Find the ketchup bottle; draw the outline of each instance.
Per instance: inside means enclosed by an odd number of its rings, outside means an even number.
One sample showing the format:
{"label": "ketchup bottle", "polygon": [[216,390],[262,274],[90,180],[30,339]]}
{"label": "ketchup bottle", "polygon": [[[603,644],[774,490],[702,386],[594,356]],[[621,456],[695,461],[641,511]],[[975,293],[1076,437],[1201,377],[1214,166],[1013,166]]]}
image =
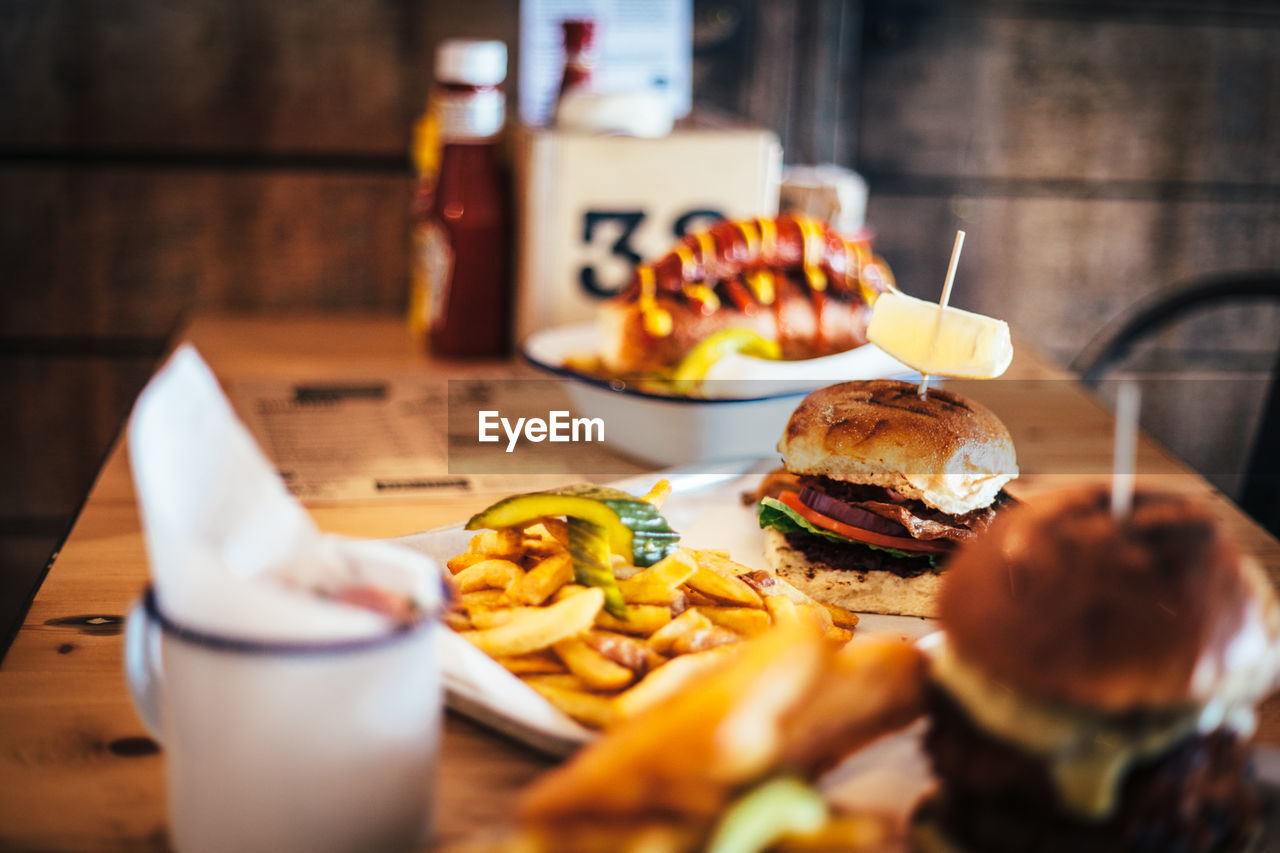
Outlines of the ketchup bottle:
{"label": "ketchup bottle", "polygon": [[411,326],[426,333],[429,350],[440,356],[466,358],[498,357],[509,353],[511,333],[510,193],[500,150],[500,138],[505,119],[505,97],[500,86],[506,77],[507,53],[503,42],[460,40],[443,41],[436,53],[435,84],[429,97],[427,114],[416,130],[414,155],[419,174],[413,205],[413,278],[410,305]]}
{"label": "ketchup bottle", "polygon": [[594,59],[594,45],[595,25],[593,19],[566,19],[561,22],[564,53],[565,57],[561,81],[557,96],[560,100],[570,91],[588,89],[592,83]]}

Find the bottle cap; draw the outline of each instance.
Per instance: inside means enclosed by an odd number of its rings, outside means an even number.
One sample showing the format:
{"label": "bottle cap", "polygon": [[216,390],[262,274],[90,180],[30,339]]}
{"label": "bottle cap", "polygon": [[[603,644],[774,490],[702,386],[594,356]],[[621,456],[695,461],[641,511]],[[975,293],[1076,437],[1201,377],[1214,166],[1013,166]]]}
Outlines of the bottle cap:
{"label": "bottle cap", "polygon": [[475,86],[495,86],[505,80],[507,67],[507,48],[504,42],[463,39],[449,39],[439,45],[436,52],[435,77],[438,82],[453,83]]}

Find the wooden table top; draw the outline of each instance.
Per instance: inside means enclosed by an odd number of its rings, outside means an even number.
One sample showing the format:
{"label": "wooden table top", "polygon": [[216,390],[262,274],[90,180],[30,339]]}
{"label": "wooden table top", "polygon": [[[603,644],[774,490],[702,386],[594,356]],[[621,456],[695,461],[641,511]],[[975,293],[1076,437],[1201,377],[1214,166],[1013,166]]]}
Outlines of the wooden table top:
{"label": "wooden table top", "polygon": [[[58,851],[167,850],[162,756],[130,705],[122,672],[121,619],[146,583],[147,564],[125,447],[115,446],[0,669],[0,849]],[[420,352],[396,318],[222,318],[197,319],[186,333],[223,381],[253,379],[324,380],[365,379],[416,372],[439,378],[526,376],[527,368],[509,363],[470,365],[433,361]],[[1021,495],[1101,475],[1110,465],[1112,418],[1083,388],[1021,346],[1007,379],[964,388],[999,413],[1013,434],[1023,474],[1015,485]],[[445,724],[437,810],[439,840],[450,843],[505,819],[516,792],[550,763],[529,750],[451,714]],[[488,502],[488,496],[423,498],[307,507],[325,531],[367,538],[391,537],[462,520]],[[1255,553],[1275,579],[1280,579],[1280,544],[1201,478],[1144,438],[1139,453],[1139,481],[1199,494],[1221,517],[1246,550]],[[1280,745],[1280,707],[1274,701],[1264,708],[1258,740]]]}

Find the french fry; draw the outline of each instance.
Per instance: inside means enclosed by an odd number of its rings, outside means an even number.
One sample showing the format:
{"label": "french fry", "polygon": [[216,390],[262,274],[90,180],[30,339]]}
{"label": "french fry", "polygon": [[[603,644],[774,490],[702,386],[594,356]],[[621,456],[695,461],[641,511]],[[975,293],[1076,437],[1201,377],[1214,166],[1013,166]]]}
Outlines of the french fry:
{"label": "french fry", "polygon": [[641,675],[666,662],[665,658],[651,648],[645,641],[621,633],[599,630],[594,630],[582,635],[582,639],[592,648],[608,659]]}
{"label": "french fry", "polygon": [[673,642],[670,651],[676,655],[686,655],[704,651],[721,646],[741,642],[743,638],[738,634],[728,629],[712,626],[708,628],[702,628],[684,633]]}
{"label": "french fry", "polygon": [[446,625],[451,629],[455,631],[464,631],[472,629],[474,627],[465,612],[452,608],[445,612],[443,619]]}
{"label": "french fry", "polygon": [[603,590],[592,588],[549,606],[524,610],[519,616],[504,624],[490,629],[465,632],[460,634],[491,656],[523,654],[546,648],[561,640],[578,635],[589,629],[602,609],[604,600]]}
{"label": "french fry", "polygon": [[636,684],[614,697],[614,707],[619,717],[629,718],[674,696],[736,656],[745,645],[740,643],[715,647],[706,651],[674,658],[648,674]]}
{"label": "french fry", "polygon": [[490,556],[481,552],[469,551],[449,559],[446,564],[451,573],[455,575],[464,569],[474,564],[491,558]]}
{"label": "french fry", "polygon": [[636,635],[649,636],[671,621],[671,612],[669,607],[653,605],[628,605],[627,610],[627,620],[620,620],[607,613],[601,611],[594,621],[597,628]]}
{"label": "french fry", "polygon": [[588,689],[612,691],[620,690],[633,682],[636,675],[634,671],[609,659],[593,648],[582,639],[577,637],[560,641],[553,646],[553,650],[570,672],[577,676]]}
{"label": "french fry", "polygon": [[635,584],[656,584],[670,588],[674,588],[685,582],[697,569],[698,565],[690,553],[682,549],[674,552],[653,565],[630,576],[626,581]]}
{"label": "french fry", "polygon": [[689,609],[653,633],[649,638],[649,646],[659,653],[670,651],[678,640],[686,634],[700,630],[707,630],[713,627],[709,619],[696,609]]}
{"label": "french fry", "polygon": [[759,595],[745,582],[734,576],[725,576],[708,568],[700,562],[699,569],[686,580],[686,584],[693,589],[721,603],[760,608],[763,603]]}
{"label": "french fry", "polygon": [[824,634],[825,639],[837,645],[842,645],[851,641],[854,635],[852,631],[839,626],[833,625]]}
{"label": "french fry", "polygon": [[468,610],[478,607],[491,609],[507,605],[509,603],[504,590],[500,589],[484,589],[460,594],[459,601],[462,607]]}
{"label": "french fry", "polygon": [[506,559],[490,559],[478,562],[464,569],[454,576],[454,580],[460,593],[465,593],[483,589],[495,588],[505,590],[524,575],[524,571],[519,565]]}
{"label": "french fry", "polygon": [[557,657],[544,651],[520,655],[514,655],[495,658],[502,666],[515,675],[562,674],[567,671],[562,661]]}
{"label": "french fry", "polygon": [[809,603],[795,606],[798,613],[809,618],[824,632],[829,628],[833,627],[833,619],[830,613],[826,609],[819,606],[815,603]]}
{"label": "french fry", "polygon": [[798,625],[802,618],[796,606],[790,599],[783,595],[772,595],[765,598],[765,604],[772,621],[775,627]]}
{"label": "french fry", "polygon": [[508,596],[515,604],[539,605],[548,599],[561,587],[573,579],[573,569],[570,555],[564,551],[545,558],[508,588]]}
{"label": "french fry", "polygon": [[712,605],[703,605],[695,608],[701,613],[714,625],[731,630],[746,637],[754,637],[768,630],[771,624],[769,615],[766,609]]}
{"label": "french fry", "polygon": [[545,518],[522,529],[523,541],[522,546],[525,553],[538,556],[547,556],[568,550],[568,541],[567,526],[564,520],[556,518]]}
{"label": "french fry", "polygon": [[590,588],[584,585],[570,583],[562,586],[552,597],[552,602],[557,603],[565,599],[590,589]]}
{"label": "french fry", "polygon": [[565,671],[557,673],[533,674],[522,675],[520,679],[531,686],[536,685],[561,689],[579,691],[585,691],[586,687],[578,677],[570,672]]}
{"label": "french fry", "polygon": [[830,613],[834,625],[842,628],[851,630],[857,626],[859,622],[859,616],[853,612],[837,605],[821,602],[816,602]]}
{"label": "french fry", "polygon": [[641,499],[659,509],[662,507],[672,490],[671,483],[666,479],[661,479],[657,481]]}
{"label": "french fry", "polygon": [[728,551],[699,549],[691,552],[698,565],[725,577],[736,577],[748,571],[748,567],[731,559]]}
{"label": "french fry", "polygon": [[687,595],[677,587],[641,581],[634,578],[619,582],[619,588],[626,603],[631,604],[644,604],[665,606],[681,613],[687,606]]}
{"label": "french fry", "polygon": [[485,530],[473,537],[468,548],[472,552],[485,554],[493,558],[506,558],[517,557],[522,553],[523,535],[520,530],[512,528],[505,528],[496,530]]}
{"label": "french fry", "polygon": [[534,609],[525,607],[520,608],[504,607],[475,607],[470,610],[468,615],[472,624],[476,629],[485,630],[493,628],[506,624],[516,618],[518,614]]}
{"label": "french fry", "polygon": [[555,683],[539,681],[549,676],[532,676],[524,680],[527,684],[564,713],[583,724],[597,728],[605,728],[616,718],[616,711],[612,700],[608,697]]}

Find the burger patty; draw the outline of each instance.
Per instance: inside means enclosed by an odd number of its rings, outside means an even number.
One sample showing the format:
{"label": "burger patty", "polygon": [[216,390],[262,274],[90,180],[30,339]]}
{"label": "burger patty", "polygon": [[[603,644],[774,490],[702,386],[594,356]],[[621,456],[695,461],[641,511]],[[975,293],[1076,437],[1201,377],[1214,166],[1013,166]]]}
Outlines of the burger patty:
{"label": "burger patty", "polygon": [[1114,814],[1100,822],[1090,822],[1062,813],[1048,772],[1041,760],[981,731],[949,696],[935,685],[930,691],[931,725],[924,744],[941,784],[940,793],[922,806],[916,818],[933,822],[960,847],[983,853],[1168,853],[1224,853],[1241,849],[1260,812],[1259,797],[1248,783],[1248,748],[1234,733],[1221,729],[1206,735],[1192,735],[1171,746],[1167,752],[1132,767],[1123,782]]}
{"label": "burger patty", "polygon": [[932,562],[928,556],[903,557],[882,550],[853,543],[846,544],[836,542],[804,532],[784,533],[788,546],[802,553],[809,562],[820,564],[832,569],[857,572],[886,571],[903,578],[909,578],[940,570],[948,554],[935,554]]}

